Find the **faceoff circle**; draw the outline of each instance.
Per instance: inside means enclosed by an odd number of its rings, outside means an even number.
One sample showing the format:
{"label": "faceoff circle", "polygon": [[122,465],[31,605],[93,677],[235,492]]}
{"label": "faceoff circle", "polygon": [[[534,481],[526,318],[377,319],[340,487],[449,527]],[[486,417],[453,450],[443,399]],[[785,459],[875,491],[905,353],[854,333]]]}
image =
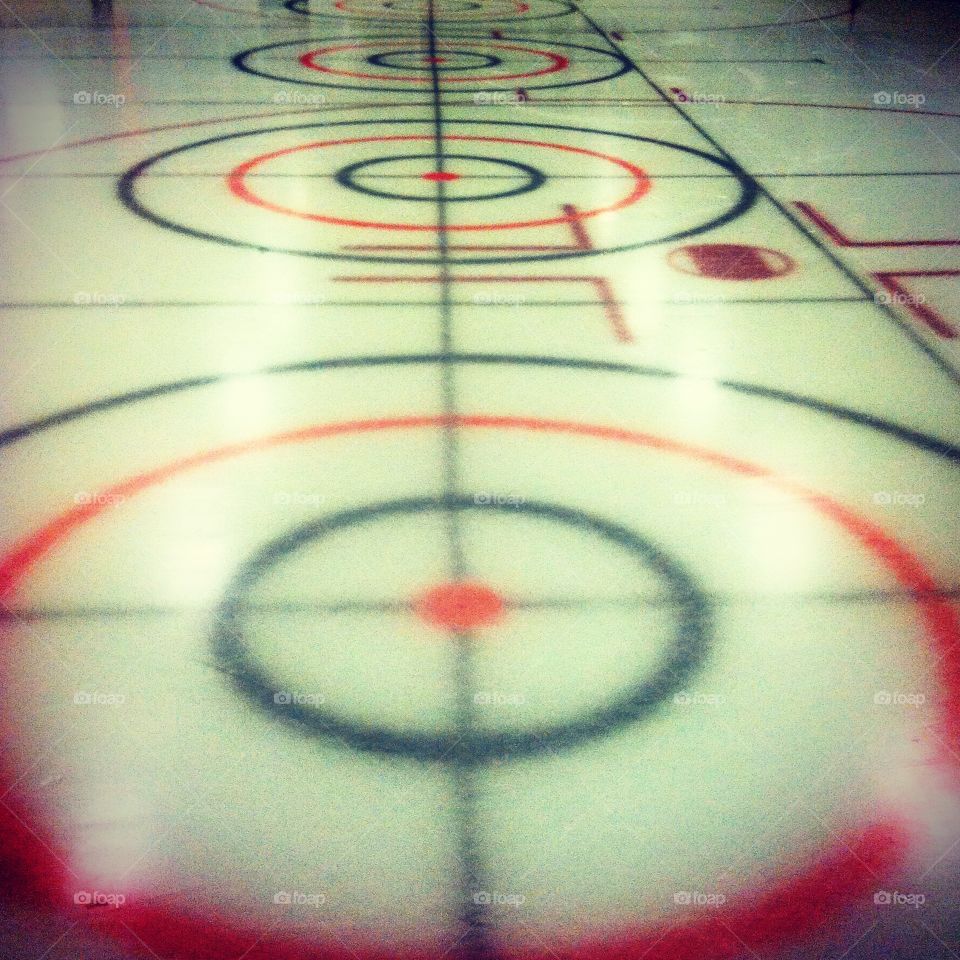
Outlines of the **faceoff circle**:
{"label": "faceoff circle", "polygon": [[[632,64],[618,52],[590,46],[552,41],[544,48],[544,40],[493,41],[488,37],[460,37],[443,41],[434,53],[441,63],[428,63],[431,51],[423,49],[422,37],[399,40],[372,40],[348,43],[325,41],[284,41],[245,50],[231,58],[234,66],[245,73],[284,83],[360,90],[366,92],[425,92],[435,77],[438,85],[454,93],[513,90],[521,84],[525,90],[557,89],[583,86],[609,81],[630,72]],[[328,59],[343,54],[358,56],[355,65]],[[523,65],[500,68],[506,58],[520,59]],[[276,55],[289,53],[289,57],[276,62]],[[457,63],[465,57],[473,64]],[[381,68],[379,72],[370,71],[369,66]]]}
{"label": "faceoff circle", "polygon": [[[341,121],[324,125],[303,124],[249,131],[212,138],[164,151],[138,163],[124,174],[118,185],[119,197],[129,209],[150,222],[185,235],[240,248],[315,258],[377,263],[445,264],[476,264],[534,262],[593,256],[664,244],[699,235],[729,223],[754,206],[759,192],[755,181],[733,161],[684,145],[637,135],[561,125],[475,120],[448,120],[449,128],[473,127],[531,131],[554,131],[559,133],[614,138],[618,143],[640,144],[677,151],[726,172],[737,185],[739,195],[717,215],[698,224],[647,239],[592,248],[559,247],[543,253],[503,252],[457,256],[429,249],[420,255],[359,252],[335,246],[328,250],[284,248],[210,232],[172,218],[152,209],[138,196],[144,181],[158,164],[203,148],[279,132],[370,126],[379,120]],[[263,202],[245,183],[246,174],[272,160],[319,144],[284,149],[247,160],[229,174],[234,195],[277,213],[344,226],[402,230],[437,231],[437,226],[371,222],[330,216]],[[615,210],[638,199],[650,186],[642,170],[618,158],[563,144],[521,140],[535,150],[543,147],[607,160],[629,171],[635,182],[633,194],[603,210]],[[453,225],[449,230],[516,229],[551,224],[561,225],[603,211],[510,223]],[[424,139],[417,136],[379,137],[346,138],[338,143],[378,143]],[[516,137],[463,136],[451,133],[448,141],[518,142]],[[422,124],[422,120],[403,118],[391,121],[397,125]]]}
{"label": "faceoff circle", "polygon": [[[213,648],[217,661],[248,701],[316,736],[338,740],[355,750],[461,767],[480,766],[504,760],[517,760],[577,747],[642,721],[681,689],[705,661],[712,642],[710,603],[683,567],[660,548],[623,525],[554,504],[527,501],[517,504],[477,504],[473,497],[449,496],[389,501],[320,518],[296,528],[264,546],[239,568],[214,619]],[[344,718],[326,707],[303,704],[276,705],[275,694],[282,686],[250,650],[244,634],[244,598],[271,567],[303,547],[346,528],[392,516],[419,515],[430,512],[467,513],[523,515],[559,523],[607,540],[653,570],[670,587],[678,621],[674,641],[651,675],[637,677],[621,695],[573,720],[520,732],[495,732],[455,729],[438,734],[378,727]]]}

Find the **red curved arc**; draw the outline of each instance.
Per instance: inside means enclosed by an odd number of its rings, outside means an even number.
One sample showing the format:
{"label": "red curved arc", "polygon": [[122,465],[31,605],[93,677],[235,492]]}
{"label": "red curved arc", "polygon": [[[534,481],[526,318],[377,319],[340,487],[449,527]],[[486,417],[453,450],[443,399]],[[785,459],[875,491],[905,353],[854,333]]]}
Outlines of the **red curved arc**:
{"label": "red curved arc", "polygon": [[[843,838],[805,871],[787,878],[745,904],[674,924],[653,925],[623,932],[615,937],[584,941],[567,950],[551,947],[549,955],[559,960],[739,960],[745,956],[754,956],[824,928],[842,913],[840,906],[868,897],[893,878],[898,865],[906,861],[910,840],[908,825],[892,819],[873,823],[856,836]],[[531,952],[517,956],[514,960],[543,960],[543,956]]]}
{"label": "red curved arc", "polygon": [[0,157],[0,163],[12,162],[78,148],[170,131],[237,122],[253,119],[267,119],[276,117],[291,116],[321,112],[322,108],[314,108],[264,112],[230,117],[163,125],[86,138],[68,143],[55,145],[47,149],[30,151],[18,154]]}
{"label": "red curved arc", "polygon": [[[19,542],[0,559],[0,598],[9,599],[35,566],[83,526],[127,500],[182,473],[244,455],[319,439],[384,431],[447,427],[528,431],[613,441],[691,459],[737,475],[760,479],[801,500],[841,527],[911,592],[936,656],[936,666],[946,692],[942,724],[952,746],[957,747],[960,713],[960,623],[949,603],[936,595],[936,580],[917,557],[879,526],[827,496],[742,459],[662,436],[614,427],[544,419],[484,415],[444,416],[427,415],[323,424],[233,444],[189,456],[114,484],[87,503],[73,506]],[[718,960],[735,956],[745,943],[761,947],[816,929],[843,910],[845,905],[874,889],[902,865],[911,839],[908,824],[887,818],[827,849],[816,863],[761,893],[752,894],[747,903],[672,924],[634,927],[600,940],[551,951],[565,960],[601,960],[613,956],[628,960]],[[222,919],[201,920],[149,906],[133,906],[104,917],[121,939],[126,935],[176,956],[225,960],[241,943],[249,960],[342,960],[347,952],[342,945],[308,945],[300,941],[270,940]],[[21,875],[34,884],[29,891],[60,904],[69,869],[65,858],[30,826],[28,808],[6,798],[0,807],[13,859],[35,857],[32,863],[20,863]],[[383,948],[348,950],[363,960],[385,960]],[[413,951],[407,960],[437,960],[433,954]],[[531,960],[531,954],[516,953],[517,960]]]}
{"label": "red curved arc", "polygon": [[[429,84],[433,82],[431,75],[403,76],[388,74],[370,74],[337,69],[316,62],[318,57],[328,54],[360,49],[389,46],[401,48],[411,46],[411,41],[378,42],[372,41],[358,44],[348,44],[309,51],[298,58],[300,64],[309,69],[329,74],[376,81],[390,80]],[[439,77],[440,83],[489,82],[530,78],[555,73],[569,68],[570,61],[567,57],[545,51],[511,45],[481,42],[483,47],[527,53],[547,58],[551,61],[551,65],[540,70],[525,73],[507,74],[494,73],[478,76]],[[441,44],[445,48],[466,47],[476,47],[477,44],[445,42]]]}
{"label": "red curved arc", "polygon": [[[312,108],[308,109],[277,111],[156,126],[55,144],[47,148],[28,151],[12,155],[0,156],[0,163],[13,162],[117,140],[151,135],[158,132],[210,125],[225,124],[251,119],[292,116],[309,113],[323,112],[326,108]],[[960,120],[960,113],[856,105],[767,101],[738,101],[728,100],[716,105],[748,105],[758,107],[776,107],[781,106],[797,108],[855,110],[882,113],[894,113],[903,116],[936,116]],[[658,98],[651,97],[642,100],[645,107],[658,108],[671,107],[670,103]],[[392,104],[364,104],[353,108],[359,110],[382,109]],[[587,105],[595,101],[587,100],[583,103]]]}
{"label": "red curved arc", "polygon": [[[870,895],[888,881],[892,881],[906,857],[910,838],[906,826],[896,820],[885,820],[871,825],[858,834],[841,837],[832,849],[801,873],[787,878],[743,906],[675,924],[664,923],[626,929],[611,937],[587,941],[565,949],[551,944],[542,950],[499,948],[507,960],[716,960],[740,960],[746,945],[756,952],[819,930],[841,915],[845,905]],[[263,938],[255,931],[242,931],[225,921],[178,917],[173,921],[166,911],[136,907],[117,916],[111,933],[134,951],[147,947],[175,960],[231,960],[242,955],[245,960],[442,960],[445,952],[410,949],[388,950],[371,941],[345,945],[332,941],[326,944]]]}
{"label": "red curved arc", "polygon": [[[294,210],[265,200],[256,194],[247,186],[246,179],[250,172],[265,163],[303,151],[328,147],[372,143],[399,142],[433,142],[433,135],[392,135],[315,142],[272,152],[255,157],[234,168],[227,176],[227,183],[231,193],[239,199],[265,210],[310,221],[343,226],[386,230],[437,232],[442,228],[435,224],[403,224],[342,218]],[[567,145],[521,139],[460,135],[444,136],[446,142],[473,142],[496,143],[554,149],[610,162],[628,171],[633,179],[633,189],[625,198],[603,207],[582,210],[556,217],[498,224],[472,224],[444,225],[443,231],[476,231],[526,228],[570,223],[573,220],[583,220],[622,209],[638,201],[651,189],[652,181],[642,169],[618,157]]]}

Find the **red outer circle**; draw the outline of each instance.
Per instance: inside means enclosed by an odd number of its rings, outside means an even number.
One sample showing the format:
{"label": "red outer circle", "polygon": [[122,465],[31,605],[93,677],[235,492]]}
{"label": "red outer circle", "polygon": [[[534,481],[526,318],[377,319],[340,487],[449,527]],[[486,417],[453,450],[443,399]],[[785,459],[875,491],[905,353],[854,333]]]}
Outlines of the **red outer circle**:
{"label": "red outer circle", "polygon": [[[503,416],[469,415],[461,416],[417,416],[324,424],[238,443],[189,456],[122,481],[52,519],[0,557],[0,599],[7,601],[35,566],[82,527],[118,505],[185,472],[243,455],[331,437],[407,429],[469,428],[529,431],[614,441],[699,461],[728,473],[760,479],[807,504],[841,528],[878,561],[913,596],[931,645],[944,691],[940,732],[954,749],[960,739],[960,621],[948,602],[936,594],[936,580],[917,557],[879,526],[828,497],[756,464],[690,444],[642,432],[574,422]],[[598,940],[547,951],[566,960],[725,960],[739,955],[745,945],[758,950],[818,929],[857,899],[875,890],[904,864],[914,828],[902,820],[887,817],[841,839],[801,873],[781,879],[751,898],[748,906],[716,910],[674,922],[632,927]],[[271,938],[226,918],[202,918],[136,902],[122,909],[101,911],[101,929],[137,950],[146,948],[181,960],[228,960],[241,952],[247,960],[437,960],[438,954],[425,950],[386,951],[381,944],[305,943],[298,940]],[[0,810],[0,827],[5,831],[7,881],[20,899],[35,899],[63,910],[69,885],[68,855],[30,826],[37,818],[34,806],[16,790],[19,774],[4,768],[0,786],[7,788]],[[533,960],[538,951],[522,950],[507,954],[519,960]]]}
{"label": "red outer circle", "polygon": [[[438,232],[441,228],[437,225],[414,225],[353,220],[303,212],[280,206],[264,200],[248,188],[246,181],[247,175],[258,166],[276,159],[306,150],[335,146],[369,143],[402,142],[434,142],[434,137],[425,135],[395,135],[388,136],[355,138],[331,141],[321,141],[281,150],[255,157],[234,168],[227,176],[227,183],[231,192],[240,199],[266,210],[307,220],[345,226],[389,230]],[[497,224],[472,224],[445,226],[444,231],[472,231],[514,229],[562,224],[583,220],[624,208],[636,202],[650,190],[653,182],[642,169],[620,158],[581,148],[543,142],[493,137],[451,135],[443,138],[448,142],[483,142],[549,148],[601,159],[615,164],[628,171],[634,179],[634,188],[627,197],[611,205],[545,219]]]}
{"label": "red outer circle", "polygon": [[[309,69],[341,76],[378,81],[403,81],[426,84],[432,83],[431,75],[407,76],[399,76],[392,74],[368,74],[335,69],[316,63],[316,57],[330,53],[368,48],[381,48],[387,46],[399,47],[401,52],[404,47],[411,47],[412,40],[402,42],[371,42],[316,49],[301,56],[298,61]],[[502,75],[494,74],[475,76],[439,77],[440,83],[489,82],[531,78],[554,73],[567,69],[570,64],[569,58],[545,51],[510,45],[481,42],[483,47],[529,53],[548,58],[552,62],[550,66],[534,72]],[[478,44],[458,43],[450,43],[443,41],[443,48],[474,47]]]}

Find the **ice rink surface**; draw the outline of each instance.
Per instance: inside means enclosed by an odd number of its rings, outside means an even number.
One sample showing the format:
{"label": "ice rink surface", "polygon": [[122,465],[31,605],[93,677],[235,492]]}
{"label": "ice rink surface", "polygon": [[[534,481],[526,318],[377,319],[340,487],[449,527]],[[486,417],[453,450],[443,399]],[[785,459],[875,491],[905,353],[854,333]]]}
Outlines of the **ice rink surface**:
{"label": "ice rink surface", "polygon": [[0,0],[0,586],[3,688],[0,805],[4,873],[0,957],[37,960],[948,960],[960,954],[960,17],[945,4],[524,0]]}

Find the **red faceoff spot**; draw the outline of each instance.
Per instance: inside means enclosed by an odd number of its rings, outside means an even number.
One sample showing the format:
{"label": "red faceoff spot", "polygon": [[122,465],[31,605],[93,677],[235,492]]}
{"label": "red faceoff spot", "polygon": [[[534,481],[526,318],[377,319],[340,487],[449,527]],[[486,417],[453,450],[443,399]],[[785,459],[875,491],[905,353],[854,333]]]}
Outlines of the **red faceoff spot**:
{"label": "red faceoff spot", "polygon": [[423,62],[431,64],[442,64],[447,62],[447,58],[443,57],[431,56],[426,56],[423,58]]}
{"label": "red faceoff spot", "polygon": [[460,179],[460,175],[448,172],[436,171],[422,174],[420,178],[430,181],[454,181]]}
{"label": "red faceoff spot", "polygon": [[423,620],[435,627],[454,632],[464,632],[493,624],[501,620],[505,612],[505,602],[497,592],[482,583],[464,581],[445,583],[431,588],[414,602],[414,612]]}

